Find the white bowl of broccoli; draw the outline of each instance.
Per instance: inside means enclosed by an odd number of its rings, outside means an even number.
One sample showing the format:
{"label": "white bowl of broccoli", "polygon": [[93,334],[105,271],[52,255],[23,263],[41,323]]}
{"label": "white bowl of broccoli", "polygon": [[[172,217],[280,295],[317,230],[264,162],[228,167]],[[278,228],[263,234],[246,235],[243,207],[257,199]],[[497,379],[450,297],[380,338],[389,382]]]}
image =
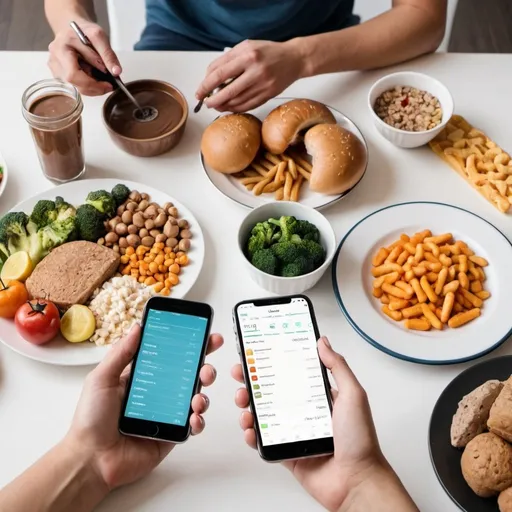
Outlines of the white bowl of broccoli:
{"label": "white bowl of broccoli", "polygon": [[261,287],[270,292],[280,295],[288,295],[301,293],[315,286],[325,272],[332,260],[336,249],[336,240],[334,231],[328,219],[315,209],[293,202],[271,202],[254,209],[249,213],[240,226],[238,237],[238,244],[249,275]]}

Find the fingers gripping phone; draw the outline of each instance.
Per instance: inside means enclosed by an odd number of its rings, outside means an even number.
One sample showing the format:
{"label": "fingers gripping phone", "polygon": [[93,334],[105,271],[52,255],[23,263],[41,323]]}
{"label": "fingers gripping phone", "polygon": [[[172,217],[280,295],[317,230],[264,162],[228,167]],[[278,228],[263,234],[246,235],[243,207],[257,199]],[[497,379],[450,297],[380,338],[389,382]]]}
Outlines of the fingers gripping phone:
{"label": "fingers gripping phone", "polygon": [[332,404],[327,373],[319,358],[317,347],[319,334],[312,304],[306,296],[294,296],[240,302],[234,309],[234,320],[245,381],[248,389],[260,456],[267,461],[277,461],[332,453],[334,449],[332,426]]}
{"label": "fingers gripping phone", "polygon": [[205,357],[213,313],[212,308],[206,304],[153,296],[146,304],[141,326],[142,332],[139,348],[134,358],[119,422],[119,429],[122,434],[180,443],[185,441],[190,434],[191,399],[199,391],[200,385],[199,373]]}

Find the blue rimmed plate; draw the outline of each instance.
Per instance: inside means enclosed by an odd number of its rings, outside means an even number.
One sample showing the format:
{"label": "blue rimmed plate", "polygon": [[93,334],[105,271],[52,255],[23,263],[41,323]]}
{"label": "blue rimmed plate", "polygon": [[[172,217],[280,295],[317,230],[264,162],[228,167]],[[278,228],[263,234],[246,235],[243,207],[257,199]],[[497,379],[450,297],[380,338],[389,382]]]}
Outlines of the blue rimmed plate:
{"label": "blue rimmed plate", "polygon": [[[446,204],[429,202],[411,202],[389,206],[367,216],[350,229],[341,242],[334,258],[332,273],[334,292],[339,305],[350,324],[369,343],[390,355],[407,361],[426,364],[454,364],[480,357],[496,348],[512,334],[512,246],[508,239],[494,226],[480,217],[466,210]],[[371,260],[379,247],[388,245],[399,238],[401,233],[411,234],[428,228],[435,234],[451,232],[456,239],[466,242],[476,253],[489,261],[486,273],[485,289],[491,293],[491,297],[485,302],[481,316],[472,322],[460,328],[423,332],[406,330],[402,323],[394,322],[382,313],[380,302],[372,296]]]}

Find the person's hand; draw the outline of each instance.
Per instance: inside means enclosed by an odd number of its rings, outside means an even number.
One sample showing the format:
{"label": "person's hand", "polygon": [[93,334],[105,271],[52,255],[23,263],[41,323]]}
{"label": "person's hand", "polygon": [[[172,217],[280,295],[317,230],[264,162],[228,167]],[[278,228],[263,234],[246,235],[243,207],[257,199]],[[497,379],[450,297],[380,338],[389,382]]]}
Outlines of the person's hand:
{"label": "person's hand", "polygon": [[[387,464],[380,449],[366,393],[359,383],[342,356],[334,352],[326,338],[321,338],[318,343],[318,350],[322,362],[331,372],[338,390],[332,390],[334,402],[332,420],[335,451],[333,455],[287,461],[283,463],[294,475],[304,488],[320,503],[329,510],[339,510],[352,489],[364,479],[370,477],[373,472],[380,472]],[[256,449],[257,440],[254,428],[254,418],[248,410],[241,413],[240,422],[246,443]],[[247,408],[249,404],[249,396],[246,387],[238,389],[234,402],[241,408]],[[232,369],[232,375],[238,382],[243,382],[242,366],[238,364]]]}
{"label": "person's hand", "polygon": [[210,93],[229,79],[234,79],[229,85],[205,100],[206,106],[222,111],[243,112],[256,108],[285,89],[302,76],[302,58],[294,42],[276,43],[276,42],[247,40],[241,43],[211,63],[207,70],[206,76],[196,93],[197,100],[204,99]]}
{"label": "person's hand", "polygon": [[[121,435],[118,430],[118,422],[130,372],[130,364],[136,352],[140,339],[140,325],[135,325],[127,337],[112,347],[104,359],[87,377],[69,432],[66,437],[69,445],[81,453],[91,454],[92,464],[108,490],[136,481],[151,472],[169,453],[175,445],[171,443]],[[200,434],[206,426],[202,415],[208,410],[209,399],[202,393],[198,393],[191,401],[193,412],[190,419],[192,434]],[[216,372],[213,366],[206,364],[200,370],[201,386],[209,386],[215,381]],[[211,353],[222,346],[223,338],[217,334],[212,334],[209,339],[207,353]]]}
{"label": "person's hand", "polygon": [[114,76],[118,76],[122,70],[117,57],[111,47],[107,36],[100,26],[92,22],[79,19],[78,24],[96,49],[99,55],[87,46],[83,45],[71,27],[66,28],[57,33],[54,40],[50,43],[49,48],[50,55],[48,64],[54,76],[75,85],[81,94],[92,96],[102,95],[113,90],[112,84],[105,82],[97,81],[91,77],[91,68],[93,67],[103,72],[110,71]]}

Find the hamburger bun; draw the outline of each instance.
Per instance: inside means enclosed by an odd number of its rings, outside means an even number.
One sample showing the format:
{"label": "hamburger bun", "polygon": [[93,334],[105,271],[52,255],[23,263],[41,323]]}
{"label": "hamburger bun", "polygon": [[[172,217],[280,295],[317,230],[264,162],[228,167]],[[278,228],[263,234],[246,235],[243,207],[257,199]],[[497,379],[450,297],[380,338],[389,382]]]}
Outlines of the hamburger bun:
{"label": "hamburger bun", "polygon": [[363,145],[357,136],[336,124],[319,124],[307,131],[304,141],[307,152],[311,155],[313,160],[312,165],[313,167],[309,184],[311,190],[320,193],[332,195],[343,193],[352,188],[361,179],[366,167],[366,160]]}
{"label": "hamburger bun", "polygon": [[512,440],[512,376],[505,383],[500,393],[497,397],[492,406],[487,424],[489,430],[510,443]]}
{"label": "hamburger bun", "polygon": [[270,152],[274,154],[282,154],[289,146],[297,143],[302,140],[302,132],[318,124],[335,124],[336,120],[330,110],[324,105],[316,101],[304,99],[294,99],[283,104],[271,111],[264,120],[262,126],[262,141],[265,148]]}
{"label": "hamburger bun", "polygon": [[205,163],[216,171],[227,174],[237,173],[248,167],[259,151],[261,143],[261,120],[250,114],[229,114],[218,118],[207,127],[203,133],[201,144],[201,150]]}

